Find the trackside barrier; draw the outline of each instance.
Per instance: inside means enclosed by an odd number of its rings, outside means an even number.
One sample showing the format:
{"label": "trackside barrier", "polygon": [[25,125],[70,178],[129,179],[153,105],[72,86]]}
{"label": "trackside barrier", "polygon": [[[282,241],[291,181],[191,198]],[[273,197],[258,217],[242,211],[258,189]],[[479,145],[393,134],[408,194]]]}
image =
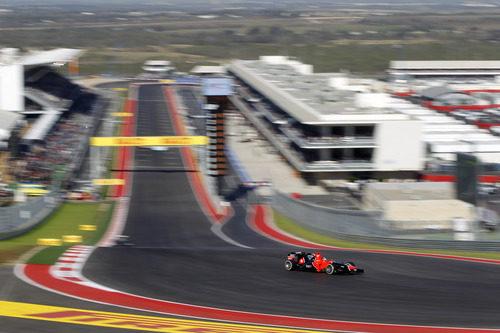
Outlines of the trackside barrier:
{"label": "trackside barrier", "polygon": [[46,218],[55,211],[55,209],[59,207],[62,201],[61,196],[55,193],[40,197],[38,197],[24,203],[9,207],[0,207],[0,240],[2,240],[18,236],[36,227]]}
{"label": "trackside barrier", "polygon": [[287,194],[275,190],[271,206],[280,214],[308,230],[340,240],[399,248],[422,249],[439,249],[463,251],[500,252],[500,242],[488,241],[434,240],[401,238],[392,235],[390,231],[383,227],[385,223],[377,212],[351,211],[335,209],[320,206],[292,198]]}
{"label": "trackside barrier", "polygon": [[355,210],[345,210],[335,209],[314,204],[293,198],[288,194],[275,190],[272,207],[283,215],[288,217],[294,221],[301,221],[301,223],[309,227],[321,230],[333,230],[337,232],[349,234],[385,236],[389,235],[378,223],[379,213]]}

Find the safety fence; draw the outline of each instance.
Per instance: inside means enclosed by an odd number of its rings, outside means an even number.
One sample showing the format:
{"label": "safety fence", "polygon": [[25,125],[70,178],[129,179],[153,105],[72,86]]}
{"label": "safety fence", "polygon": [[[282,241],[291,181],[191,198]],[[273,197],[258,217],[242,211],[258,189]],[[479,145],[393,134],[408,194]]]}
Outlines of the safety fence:
{"label": "safety fence", "polygon": [[[320,206],[294,198],[287,194],[275,190],[271,203],[272,207],[279,213],[302,227],[322,235],[326,235],[339,240],[400,248],[427,249],[442,249],[462,251],[500,252],[500,241],[457,240],[451,239],[427,239],[412,237],[411,233],[403,236],[400,231],[391,227],[392,222],[384,221],[378,212],[355,211],[343,210]],[[453,238],[453,234],[447,234],[451,238]],[[468,236],[463,233],[458,236]]]}

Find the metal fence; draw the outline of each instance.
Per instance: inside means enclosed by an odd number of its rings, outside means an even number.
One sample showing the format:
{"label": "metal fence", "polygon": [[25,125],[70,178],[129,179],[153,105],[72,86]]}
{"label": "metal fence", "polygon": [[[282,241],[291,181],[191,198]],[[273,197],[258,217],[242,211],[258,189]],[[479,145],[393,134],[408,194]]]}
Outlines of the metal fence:
{"label": "metal fence", "polygon": [[496,252],[500,251],[500,241],[453,240],[453,235],[448,234],[452,239],[429,239],[413,238],[410,234],[404,236],[396,230],[391,230],[391,224],[381,219],[380,213],[376,212],[356,211],[340,210],[316,205],[290,197],[290,195],[275,190],[271,204],[276,211],[301,226],[316,233],[329,236],[340,240],[401,248],[428,249],[442,249],[464,251],[475,251]]}
{"label": "metal fence", "polygon": [[379,219],[380,213],[355,210],[348,210],[336,209],[313,204],[302,200],[296,199],[287,194],[277,191],[275,191],[272,203],[273,206],[278,212],[310,229],[321,231],[329,230],[341,233],[360,235],[367,235],[388,236],[388,232],[379,225]]}

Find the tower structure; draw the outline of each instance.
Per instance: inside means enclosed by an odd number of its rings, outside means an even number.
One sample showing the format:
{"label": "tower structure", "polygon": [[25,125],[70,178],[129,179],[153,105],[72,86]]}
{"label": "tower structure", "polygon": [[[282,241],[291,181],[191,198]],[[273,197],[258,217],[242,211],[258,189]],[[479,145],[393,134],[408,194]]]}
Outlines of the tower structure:
{"label": "tower structure", "polygon": [[202,82],[202,92],[206,99],[207,104],[205,111],[207,116],[206,127],[206,131],[209,141],[207,158],[208,174],[215,178],[218,194],[222,193],[222,178],[227,172],[227,160],[225,150],[225,121],[224,112],[228,107],[229,102],[228,97],[233,94],[233,83],[231,78],[216,77],[218,78],[205,78]]}

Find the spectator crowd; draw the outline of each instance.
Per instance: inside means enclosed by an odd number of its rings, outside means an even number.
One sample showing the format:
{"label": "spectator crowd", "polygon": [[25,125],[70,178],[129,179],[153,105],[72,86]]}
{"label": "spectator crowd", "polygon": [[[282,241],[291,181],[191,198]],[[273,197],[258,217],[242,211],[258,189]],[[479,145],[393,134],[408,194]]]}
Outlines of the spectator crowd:
{"label": "spectator crowd", "polygon": [[72,113],[69,117],[60,119],[53,129],[47,136],[43,142],[34,142],[29,144],[28,149],[26,149],[19,154],[18,158],[11,160],[10,174],[17,183],[33,183],[47,185],[52,185],[56,180],[58,172],[74,171],[77,166],[78,161],[81,157],[82,151],[86,146],[86,142],[90,136],[91,124],[92,118],[88,115],[77,113]]}

